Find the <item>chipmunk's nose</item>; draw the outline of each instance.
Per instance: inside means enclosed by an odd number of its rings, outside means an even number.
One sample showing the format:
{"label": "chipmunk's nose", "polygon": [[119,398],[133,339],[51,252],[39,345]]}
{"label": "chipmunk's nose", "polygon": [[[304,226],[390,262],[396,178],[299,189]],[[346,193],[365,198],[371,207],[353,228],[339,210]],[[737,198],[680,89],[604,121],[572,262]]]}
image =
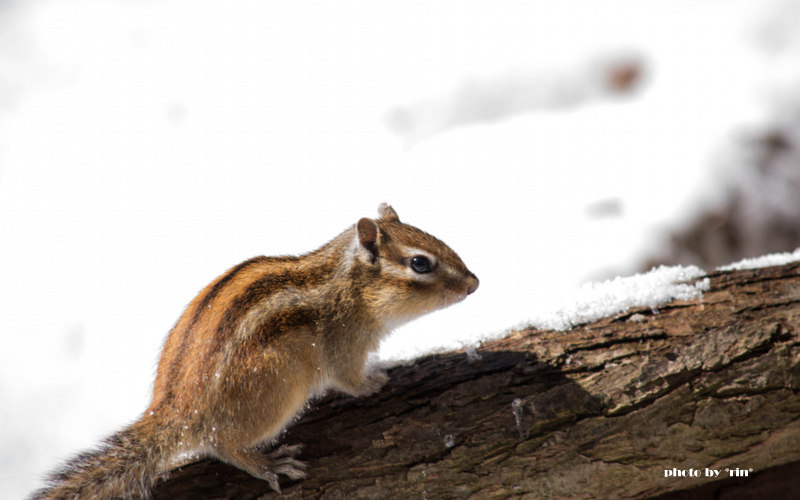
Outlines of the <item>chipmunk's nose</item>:
{"label": "chipmunk's nose", "polygon": [[471,272],[469,272],[467,283],[467,295],[474,293],[477,289],[479,285],[479,280],[476,275]]}

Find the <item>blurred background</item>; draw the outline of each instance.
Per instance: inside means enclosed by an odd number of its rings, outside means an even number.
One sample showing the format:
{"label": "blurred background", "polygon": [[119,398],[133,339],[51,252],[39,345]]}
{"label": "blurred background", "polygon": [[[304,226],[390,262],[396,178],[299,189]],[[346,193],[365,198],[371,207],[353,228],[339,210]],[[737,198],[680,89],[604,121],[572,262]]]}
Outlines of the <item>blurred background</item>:
{"label": "blurred background", "polygon": [[388,200],[404,219],[449,243],[481,279],[481,289],[465,302],[399,329],[382,347],[380,358],[394,361],[437,349],[456,347],[547,316],[582,283],[635,273],[659,264],[696,264],[707,269],[748,257],[800,247],[800,2],[783,0],[652,0],[307,2],[160,0],[0,0],[0,498],[21,498],[35,488],[46,470],[136,418],[147,404],[161,342],[185,306],[200,289],[226,269],[253,255],[295,254],[313,250]]}

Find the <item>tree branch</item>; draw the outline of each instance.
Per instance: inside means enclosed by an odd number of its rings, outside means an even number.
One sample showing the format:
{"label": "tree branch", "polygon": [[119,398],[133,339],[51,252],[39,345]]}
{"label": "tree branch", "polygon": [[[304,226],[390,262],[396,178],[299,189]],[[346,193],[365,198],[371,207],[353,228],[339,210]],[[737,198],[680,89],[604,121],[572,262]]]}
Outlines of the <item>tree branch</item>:
{"label": "tree branch", "polygon": [[[333,393],[315,403],[281,440],[286,444],[303,443],[302,459],[309,463],[309,479],[283,484],[284,498],[501,498],[527,494],[531,498],[563,497],[644,498],[672,493],[691,498],[760,495],[800,491],[800,360],[800,265],[794,264],[761,269],[711,273],[709,291],[696,301],[670,303],[657,310],[633,310],[564,332],[521,330],[469,352],[460,351],[426,357],[390,370],[391,380],[379,394],[358,400]],[[175,471],[157,489],[156,498],[277,498],[265,483],[217,461],[206,460]],[[700,470],[700,477],[665,477],[671,471]],[[720,471],[718,476],[705,478],[705,468]],[[749,477],[730,477],[737,468]]]}

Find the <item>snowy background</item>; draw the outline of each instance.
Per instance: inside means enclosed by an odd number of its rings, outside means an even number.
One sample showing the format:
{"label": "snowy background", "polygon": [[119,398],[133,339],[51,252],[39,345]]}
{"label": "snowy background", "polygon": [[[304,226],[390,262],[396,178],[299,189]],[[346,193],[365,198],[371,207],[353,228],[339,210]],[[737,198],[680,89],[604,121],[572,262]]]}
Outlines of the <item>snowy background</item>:
{"label": "snowy background", "polygon": [[0,498],[20,498],[33,489],[47,469],[137,417],[147,404],[161,342],[185,306],[202,287],[232,265],[252,256],[307,252],[319,246],[363,216],[374,216],[379,202],[389,201],[403,218],[449,243],[481,280],[480,290],[465,302],[400,329],[382,346],[381,357],[389,360],[467,342],[554,314],[584,282],[630,274],[663,243],[666,232],[724,197],[723,187],[741,176],[740,135],[777,119],[800,89],[800,2],[722,0],[466,2],[107,0],[0,0],[0,485]]}

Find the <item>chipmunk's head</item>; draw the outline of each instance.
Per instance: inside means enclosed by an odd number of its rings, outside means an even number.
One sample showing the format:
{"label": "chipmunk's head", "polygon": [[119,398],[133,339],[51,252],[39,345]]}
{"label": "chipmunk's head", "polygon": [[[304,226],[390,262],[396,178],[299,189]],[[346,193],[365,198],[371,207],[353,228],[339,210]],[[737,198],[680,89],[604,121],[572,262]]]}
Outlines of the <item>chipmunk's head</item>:
{"label": "chipmunk's head", "polygon": [[377,316],[382,317],[390,328],[463,300],[478,288],[479,280],[465,265],[455,251],[438,239],[412,226],[402,223],[393,208],[384,203],[379,206],[379,219],[361,218],[355,228],[356,259],[364,280],[362,297]]}

